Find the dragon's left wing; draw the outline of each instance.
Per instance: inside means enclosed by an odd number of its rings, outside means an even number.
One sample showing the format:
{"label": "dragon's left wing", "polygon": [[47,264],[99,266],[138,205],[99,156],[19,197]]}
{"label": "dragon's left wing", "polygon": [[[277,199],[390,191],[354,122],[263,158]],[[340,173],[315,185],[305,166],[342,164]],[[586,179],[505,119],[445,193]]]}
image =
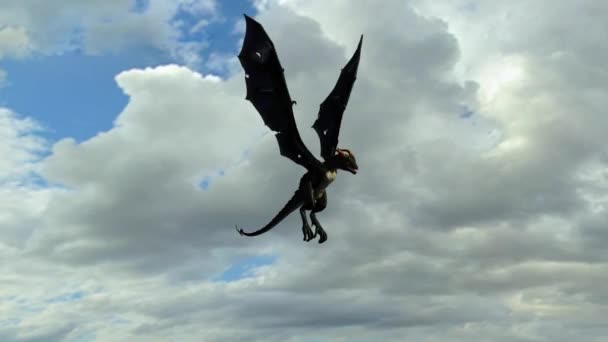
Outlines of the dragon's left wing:
{"label": "dragon's left wing", "polygon": [[334,155],[338,143],[338,139],[342,117],[345,110],[356,78],[360,57],[363,36],[361,36],[358,46],[354,54],[342,70],[338,80],[335,86],[330,94],[320,106],[318,118],[312,126],[319,136],[321,148],[321,155],[326,160]]}
{"label": "dragon's left wing", "polygon": [[267,126],[276,133],[276,137],[281,155],[285,156],[309,170],[319,168],[321,163],[308,149],[303,142],[297,128],[292,108],[294,103],[289,94],[283,70],[273,43],[260,23],[246,15],[246,31],[242,49],[238,57],[245,72],[245,77],[247,92],[246,99],[250,101],[261,116]]}

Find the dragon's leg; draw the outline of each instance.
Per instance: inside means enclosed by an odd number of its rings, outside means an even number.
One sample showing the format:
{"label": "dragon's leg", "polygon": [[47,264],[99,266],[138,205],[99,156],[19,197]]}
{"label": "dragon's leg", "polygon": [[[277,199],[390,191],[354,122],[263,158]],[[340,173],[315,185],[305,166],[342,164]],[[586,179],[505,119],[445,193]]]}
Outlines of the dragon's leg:
{"label": "dragon's leg", "polygon": [[327,234],[321,225],[316,217],[316,213],[322,211],[326,208],[327,204],[327,195],[324,190],[322,197],[318,199],[312,209],[310,216],[312,223],[315,227],[315,233],[313,239],[317,234],[320,236],[319,243],[324,243],[327,239]]}
{"label": "dragon's leg", "polygon": [[303,236],[303,241],[310,241],[314,236],[313,232],[307,220],[304,206],[300,207],[300,213],[302,220],[303,223],[302,230],[304,237]]}
{"label": "dragon's leg", "polygon": [[308,241],[312,240],[315,236],[307,220],[306,215],[306,210],[312,210],[315,205],[314,192],[313,187],[310,180],[303,178],[300,184],[300,187],[304,194],[304,204],[300,208],[300,213],[303,223],[302,231],[304,236],[303,240],[308,242]]}

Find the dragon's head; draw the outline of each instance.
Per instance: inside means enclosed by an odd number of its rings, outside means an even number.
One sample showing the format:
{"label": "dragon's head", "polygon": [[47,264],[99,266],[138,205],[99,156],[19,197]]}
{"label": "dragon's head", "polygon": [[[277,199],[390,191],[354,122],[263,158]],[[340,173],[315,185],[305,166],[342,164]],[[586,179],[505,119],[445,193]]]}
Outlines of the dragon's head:
{"label": "dragon's head", "polygon": [[351,172],[352,174],[356,174],[358,169],[358,164],[357,166],[356,160],[353,154],[350,150],[346,149],[342,149],[336,148],[335,160],[337,168]]}

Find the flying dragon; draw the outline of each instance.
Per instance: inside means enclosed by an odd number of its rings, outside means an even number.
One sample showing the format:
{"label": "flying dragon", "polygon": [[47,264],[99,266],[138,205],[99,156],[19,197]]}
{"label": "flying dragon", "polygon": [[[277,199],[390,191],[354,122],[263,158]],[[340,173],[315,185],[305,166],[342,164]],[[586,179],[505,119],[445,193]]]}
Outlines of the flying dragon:
{"label": "flying dragon", "polygon": [[[344,67],[333,90],[320,106],[317,119],[312,126],[319,136],[323,162],[317,159],[308,149],[303,142],[297,128],[292,107],[296,102],[291,99],[284,75],[284,70],[280,63],[274,45],[261,24],[245,14],[246,31],[242,48],[238,56],[245,73],[246,93],[246,100],[250,101],[261,116],[264,122],[275,134],[281,155],[306,168],[307,172],[301,177],[299,186],[289,201],[267,225],[253,232],[246,232],[236,226],[237,231],[244,236],[256,236],[267,232],[298,208],[303,222],[304,241],[310,241],[318,235],[320,244],[327,240],[327,234],[316,217],[316,213],[320,212],[326,208],[327,204],[326,188],[335,180],[338,168],[356,175],[358,168],[356,160],[351,150],[337,148],[339,132],[343,114],[345,110],[355,81],[360,58],[363,34],[360,39],[355,53]],[[310,218],[315,229],[314,234],[307,220],[306,210],[310,211]]]}

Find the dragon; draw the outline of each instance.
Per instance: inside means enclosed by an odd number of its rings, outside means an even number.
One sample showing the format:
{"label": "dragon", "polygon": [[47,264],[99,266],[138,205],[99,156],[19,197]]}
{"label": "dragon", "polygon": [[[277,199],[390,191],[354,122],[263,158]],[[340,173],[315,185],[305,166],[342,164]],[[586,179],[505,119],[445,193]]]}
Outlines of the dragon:
{"label": "dragon", "polygon": [[[363,39],[363,34],[353,55],[342,69],[336,84],[326,99],[321,103],[317,118],[312,127],[319,136],[323,163],[313,155],[303,142],[297,128],[292,107],[296,102],[291,99],[282,67],[273,43],[261,24],[245,14],[246,30],[242,48],[238,56],[245,73],[246,93],[246,100],[250,101],[262,118],[264,122],[275,134],[281,155],[304,167],[307,171],[301,178],[297,189],[291,198],[269,223],[254,232],[246,232],[236,226],[237,231],[243,236],[257,236],[269,231],[294,211],[299,209],[303,224],[302,229],[304,241],[310,241],[319,236],[319,243],[325,242],[328,236],[315,214],[322,211],[327,207],[327,196],[326,189],[336,178],[337,170],[344,170],[357,175],[358,166],[354,155],[350,150],[338,148],[338,137],[343,116],[356,78]],[[315,229],[314,233],[308,222],[305,211],[310,211],[310,218]]]}

